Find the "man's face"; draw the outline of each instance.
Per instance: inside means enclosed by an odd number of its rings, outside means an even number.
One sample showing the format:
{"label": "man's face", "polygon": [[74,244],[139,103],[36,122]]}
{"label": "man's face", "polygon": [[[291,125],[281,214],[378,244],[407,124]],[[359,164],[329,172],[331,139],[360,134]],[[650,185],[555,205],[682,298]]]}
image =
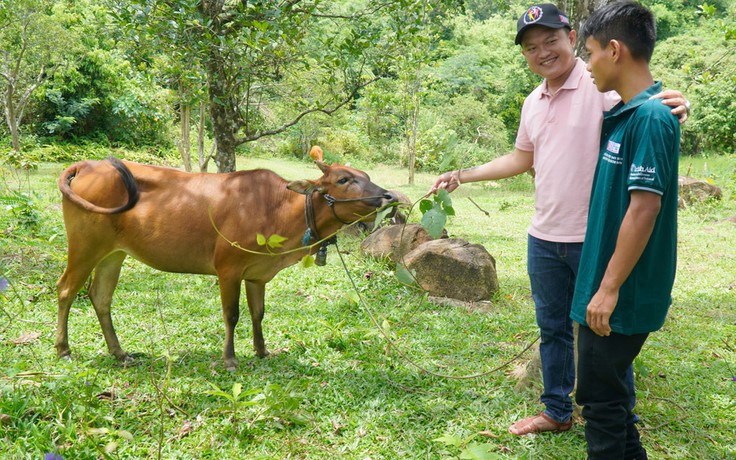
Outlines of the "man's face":
{"label": "man's face", "polygon": [[542,26],[535,26],[526,31],[522,38],[521,47],[530,69],[535,73],[549,80],[555,80],[567,75],[572,68],[575,61],[574,48],[576,33],[565,28],[555,29]]}
{"label": "man's face", "polygon": [[611,75],[611,66],[610,53],[607,46],[603,47],[599,41],[590,36],[586,40],[585,47],[589,54],[589,58],[587,68],[590,73],[595,85],[600,92],[604,92],[612,90]]}

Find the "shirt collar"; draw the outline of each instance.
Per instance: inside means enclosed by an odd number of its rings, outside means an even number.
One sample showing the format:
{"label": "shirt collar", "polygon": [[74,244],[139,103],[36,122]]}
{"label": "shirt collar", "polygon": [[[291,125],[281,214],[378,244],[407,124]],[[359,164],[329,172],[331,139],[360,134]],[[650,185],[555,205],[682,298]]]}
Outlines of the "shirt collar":
{"label": "shirt collar", "polygon": [[[574,66],[570,74],[563,85],[559,88],[558,93],[562,90],[573,90],[579,87],[581,79],[584,77],[586,64],[580,57],[576,57]],[[549,92],[547,79],[544,79],[542,86],[542,90],[540,93],[540,98],[545,96],[552,97],[552,94]]]}
{"label": "shirt collar", "polygon": [[657,81],[651,86],[638,94],[627,103],[625,105],[622,101],[617,104],[609,111],[604,113],[604,118],[618,116],[627,112],[634,110],[649,100],[654,95],[662,91],[662,85],[661,81]]}

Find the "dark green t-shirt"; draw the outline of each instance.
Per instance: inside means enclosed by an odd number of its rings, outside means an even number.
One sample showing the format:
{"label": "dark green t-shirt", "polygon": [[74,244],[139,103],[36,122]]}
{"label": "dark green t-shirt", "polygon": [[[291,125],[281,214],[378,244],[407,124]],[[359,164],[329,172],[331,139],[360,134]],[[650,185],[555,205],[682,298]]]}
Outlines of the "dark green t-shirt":
{"label": "dark green t-shirt", "polygon": [[609,112],[604,113],[599,157],[594,178],[586,234],[574,296],[571,316],[573,320],[585,325],[587,305],[598,289],[616,245],[619,230],[630,203],[630,191],[641,190],[661,195],[661,208],[656,220],[653,232],[641,257],[620,289],[618,303],[610,319],[610,325],[613,332],[627,335],[652,332],[662,327],[671,302],[671,292],[675,277],[678,192],[678,164],[680,131],[677,119],[659,99],[649,101],[649,97],[661,91],[661,83],[656,83],[626,104],[620,103]]}

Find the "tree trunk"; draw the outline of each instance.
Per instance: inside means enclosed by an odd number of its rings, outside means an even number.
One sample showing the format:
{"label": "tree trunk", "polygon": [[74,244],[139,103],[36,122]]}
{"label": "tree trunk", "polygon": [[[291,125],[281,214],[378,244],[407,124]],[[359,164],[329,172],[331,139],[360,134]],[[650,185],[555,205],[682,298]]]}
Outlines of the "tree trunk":
{"label": "tree trunk", "polygon": [[416,142],[418,127],[418,123],[419,101],[417,97],[412,97],[414,103],[412,109],[410,133],[407,140],[409,157],[409,176],[408,181],[409,185],[414,185],[414,181],[416,162]]}
{"label": "tree trunk", "polygon": [[232,124],[228,116],[228,111],[217,102],[217,98],[214,98],[210,104],[210,111],[213,123],[215,140],[217,147],[214,159],[217,166],[217,173],[231,172],[235,171],[236,161],[235,149],[237,145],[235,137],[232,131]]}
{"label": "tree trunk", "polygon": [[[200,172],[207,172],[208,164],[211,154],[209,155],[205,154],[204,138],[205,134],[206,103],[201,100],[199,108],[199,120],[197,141],[198,149],[199,168]],[[215,142],[212,147],[216,147]]]}
{"label": "tree trunk", "polygon": [[[613,2],[614,0],[561,0],[558,5],[562,10],[568,14],[573,29],[579,32],[582,25],[592,12],[601,7]],[[587,53],[578,33],[578,38],[576,46],[577,55],[587,60]]]}
{"label": "tree trunk", "polygon": [[12,82],[8,82],[7,89],[3,95],[4,99],[3,102],[6,122],[11,135],[11,142],[12,148],[16,154],[20,152],[20,147],[18,127],[14,102],[14,94]]}
{"label": "tree trunk", "polygon": [[185,170],[188,172],[192,172],[191,159],[191,148],[189,136],[190,134],[191,107],[188,103],[180,102],[180,138],[177,146],[183,161]]}
{"label": "tree trunk", "polygon": [[211,61],[208,66],[209,88],[210,114],[213,125],[214,135],[217,146],[215,161],[219,173],[235,171],[235,149],[237,145],[236,135],[237,129],[237,122],[233,119],[235,112],[231,107],[232,103],[224,83],[226,77],[221,74],[222,67]]}
{"label": "tree trunk", "polygon": [[[231,172],[235,171],[236,161],[235,150],[238,144],[236,135],[239,130],[237,118],[237,101],[232,99],[236,97],[228,86],[229,79],[227,73],[226,59],[219,47],[212,45],[209,49],[205,61],[205,69],[207,74],[209,93],[209,107],[216,147],[215,161],[218,173]],[[203,1],[200,6],[205,16],[212,21],[211,27],[217,31],[222,27],[220,15],[225,4],[224,0]]]}

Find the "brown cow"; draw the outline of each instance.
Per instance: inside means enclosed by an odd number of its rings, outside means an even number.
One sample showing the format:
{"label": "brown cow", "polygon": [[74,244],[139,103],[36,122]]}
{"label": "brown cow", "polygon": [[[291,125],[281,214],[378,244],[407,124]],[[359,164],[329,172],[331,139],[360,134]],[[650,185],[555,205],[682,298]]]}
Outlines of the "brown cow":
{"label": "brown cow", "polygon": [[[240,283],[244,280],[253,329],[253,344],[257,357],[267,356],[261,326],[264,310],[265,285],[282,269],[317,251],[317,246],[300,250],[305,240],[312,244],[333,234],[346,223],[354,222],[395,201],[395,196],[371,182],[366,173],[346,166],[324,164],[319,157],[315,161],[324,175],[315,181],[299,180],[290,183],[269,170],[242,171],[224,174],[193,173],[117,160],[78,162],[61,173],[58,184],[63,196],[62,205],[68,240],[68,261],[66,269],[57,284],[59,306],[55,347],[60,358],[70,355],[68,340],[68,318],[72,302],[90,274],[95,272],[89,293],[110,353],[121,360],[130,359],[121,347],[113,327],[110,312],[111,301],[124,259],[128,255],[156,269],[171,272],[218,275],[225,327],[224,361],[229,371],[237,367],[233,338],[234,330],[239,318]],[[276,256],[263,254],[269,250],[257,244],[257,234],[287,237],[282,247],[270,251],[284,253]],[[243,250],[230,243],[237,242]]]}

